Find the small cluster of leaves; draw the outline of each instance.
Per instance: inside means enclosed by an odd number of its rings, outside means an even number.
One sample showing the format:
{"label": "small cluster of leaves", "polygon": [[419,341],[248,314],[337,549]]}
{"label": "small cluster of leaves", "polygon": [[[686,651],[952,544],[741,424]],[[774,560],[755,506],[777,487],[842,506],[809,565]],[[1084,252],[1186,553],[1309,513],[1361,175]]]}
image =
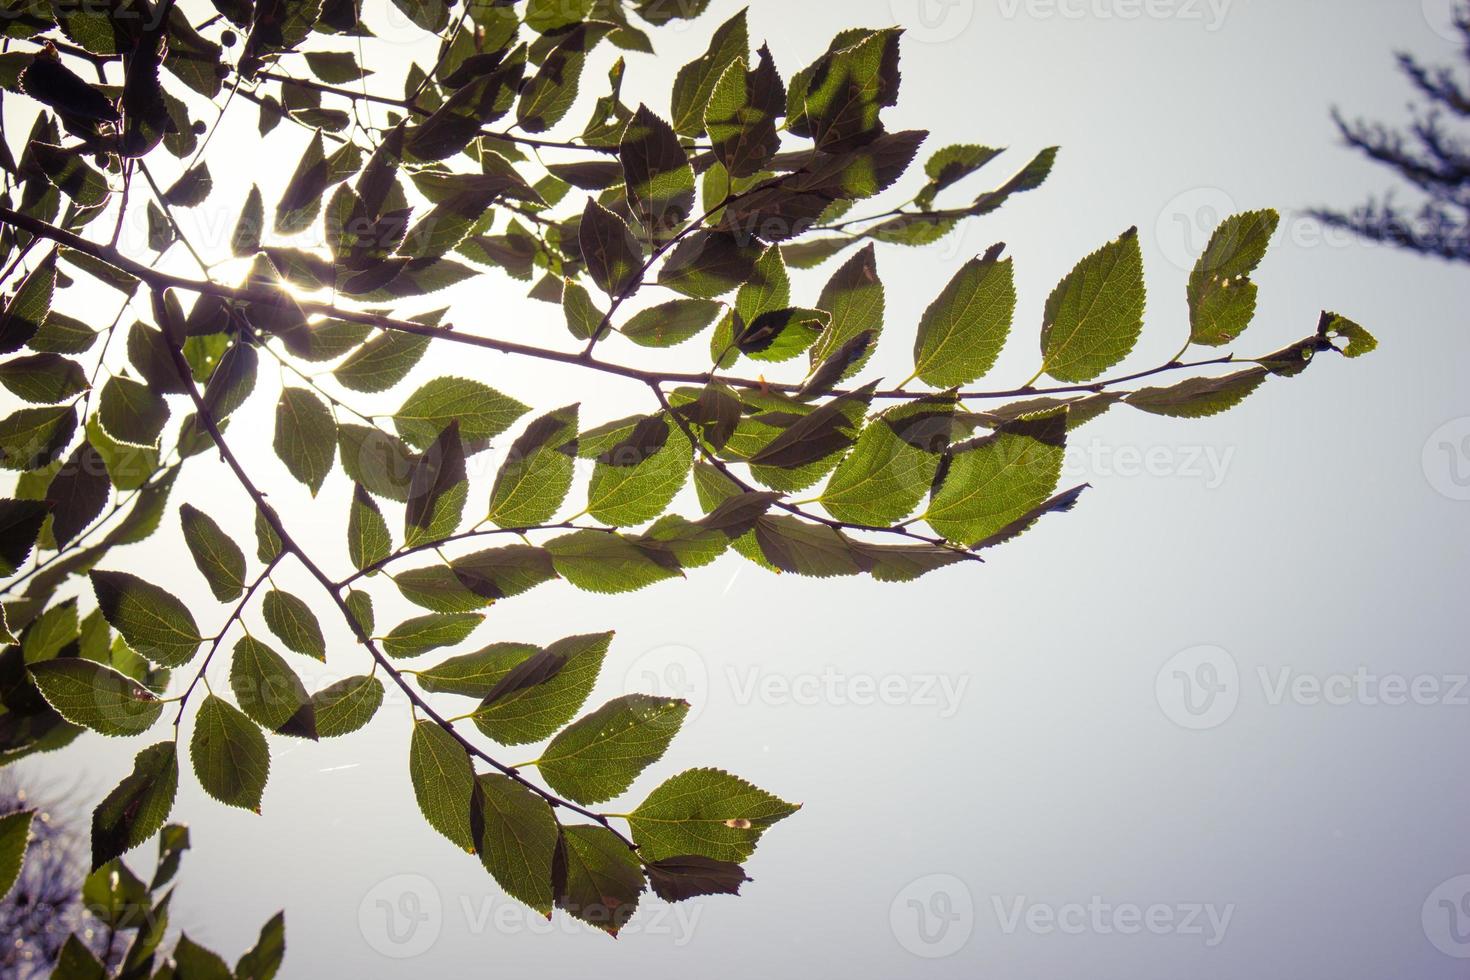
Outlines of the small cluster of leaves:
{"label": "small cluster of leaves", "polygon": [[[309,39],[372,35],[354,2],[215,3],[219,17],[195,30],[180,3],[152,22],[122,7],[45,7],[0,29],[38,49],[0,53],[0,84],[37,104],[36,120],[7,171],[0,249],[15,278],[0,318],[0,385],[29,405],[0,420],[0,466],[19,472],[13,496],[0,502],[0,574],[14,577],[0,613],[0,763],[63,746],[86,728],[112,737],[146,734],[176,700],[175,737],[146,748],[94,817],[94,862],[104,868],[164,827],[179,783],[178,725],[205,670],[255,600],[272,641],[244,631],[229,650],[229,696],[206,688],[187,749],[202,788],[225,804],[260,811],[270,771],[270,736],[315,740],[360,730],[385,702],[384,675],[416,705],[408,780],[430,825],[483,863],[506,891],[546,915],[557,907],[615,935],[648,887],[667,901],[738,890],[759,836],[797,807],[716,768],[675,774],[619,818],[590,809],[622,796],[665,751],[689,707],[681,701],[631,694],[584,713],[611,636],[570,637],[545,646],[500,641],[416,670],[402,663],[472,642],[490,606],[557,579],[588,592],[620,595],[678,577],[731,551],[773,572],[908,582],[1018,536],[1047,514],[1071,508],[1083,488],[1058,486],[1068,434],[1120,403],[1154,414],[1196,419],[1232,408],[1272,376],[1294,376],[1321,350],[1355,356],[1375,346],[1361,326],[1326,313],[1312,337],[1225,374],[1127,390],[1118,383],[1184,368],[1178,363],[1108,381],[1142,336],[1146,302],[1141,247],[1132,228],[1076,264],[1047,299],[1039,329],[1040,379],[1002,407],[979,410],[976,390],[1012,337],[1017,306],[1013,261],[999,244],[962,265],[915,325],[911,377],[891,391],[857,380],[884,334],[886,301],[876,245],[928,245],[1045,181],[1057,157],[1051,148],[967,203],[939,204],[1001,151],[956,144],[929,153],[918,188],[902,206],[859,218],[851,209],[899,185],[928,135],[884,125],[900,91],[899,29],[844,31],[814,63],[784,79],[766,46],[752,53],[744,11],[717,28],[706,51],[675,74],[668,113],[623,104],[621,57],[581,131],[563,141],[590,54],[601,45],[651,51],[645,28],[700,14],[706,4],[635,0],[395,4],[440,43],[434,68],[409,70],[401,99],[352,88],[370,74],[350,50],[303,49]],[[225,81],[258,110],[262,137],[286,122],[311,134],[272,216],[258,187],[247,193],[229,245],[251,267],[238,287],[161,278],[89,228],[147,178],[149,243],[161,253],[185,244],[173,212],[202,204],[214,191],[190,103],[223,97]],[[579,404],[539,412],[464,371],[422,383],[387,414],[362,415],[345,402],[405,383],[433,342],[484,347],[606,371],[652,388],[655,410],[584,428]],[[332,578],[304,551],[229,450],[229,422],[254,395],[263,356],[294,372],[276,399],[272,445],[287,475],[315,499],[339,468],[353,488],[340,522],[352,573]],[[1256,316],[1256,272],[1278,223],[1273,211],[1232,216],[1217,231],[1188,281],[1189,347],[1217,348],[1237,340]],[[456,331],[444,309],[402,320],[394,307],[495,270],[532,284],[530,297],[559,305],[579,353]],[[209,633],[167,585],[102,562],[162,527],[176,527],[225,620]],[[270,581],[283,560],[310,571],[373,661],[372,670],[309,692],[287,655],[335,659],[314,603]],[[168,501],[185,462],[218,450],[256,510],[255,559],[203,508]],[[673,348],[707,335],[705,371],[670,375],[596,359],[597,344]],[[503,765],[431,708],[424,695],[471,698],[464,720],[496,745],[545,744],[525,772]],[[116,289],[125,301],[113,325],[82,323],[55,302],[81,276]],[[379,631],[370,587],[387,583],[424,612]],[[797,299],[792,275],[854,249],[811,299]],[[468,460],[504,439],[510,444],[489,488],[472,487]],[[145,170],[158,147],[185,162],[167,190]],[[367,99],[387,105],[387,126],[370,132],[351,110]],[[749,380],[732,372],[796,363],[796,381]],[[119,66],[121,85],[91,84],[72,67]],[[180,698],[165,698],[170,672],[193,671]],[[669,511],[691,484],[700,516]],[[572,161],[543,164],[528,149],[575,152]],[[123,314],[142,296],[149,314],[123,329]],[[591,471],[573,503],[578,459]]]}
{"label": "small cluster of leaves", "polygon": [[[53,980],[153,980],[194,977],[227,980],[270,980],[278,974],[285,955],[285,913],[277,913],[261,929],[256,943],[240,957],[233,969],[217,954],[181,933],[171,951],[165,946],[177,875],[185,852],[191,848],[190,830],[180,824],[162,824],[168,810],[157,814],[157,798],[145,785],[148,779],[169,780],[163,756],[172,754],[173,746],[166,743],[143,752],[150,757],[147,774],[136,774],[105,799],[94,814],[93,835],[109,835],[131,820],[130,810],[147,813],[142,819],[155,827],[134,844],[156,837],[158,852],[152,876],[141,879],[124,861],[116,857],[98,861],[81,883],[81,905],[88,917],[88,929],[67,936],[50,974]],[[0,898],[4,898],[15,884],[25,862],[35,811],[22,810],[0,816]]]}

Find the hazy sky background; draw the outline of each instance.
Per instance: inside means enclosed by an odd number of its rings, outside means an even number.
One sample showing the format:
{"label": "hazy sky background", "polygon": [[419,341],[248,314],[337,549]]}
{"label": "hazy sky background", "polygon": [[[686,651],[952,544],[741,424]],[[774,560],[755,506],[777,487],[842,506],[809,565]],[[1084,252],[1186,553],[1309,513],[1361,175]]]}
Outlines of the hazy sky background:
{"label": "hazy sky background", "polygon": [[[282,904],[289,924],[285,976],[643,975],[1064,978],[1463,977],[1470,950],[1470,909],[1450,920],[1470,872],[1470,715],[1464,591],[1470,566],[1470,335],[1464,318],[1470,270],[1344,241],[1299,214],[1316,203],[1352,204],[1388,178],[1338,147],[1328,107],[1397,118],[1410,97],[1390,57],[1396,48],[1450,60],[1446,2],[1407,0],[949,0],[753,1],[750,26],[788,78],[844,27],[906,24],[903,94],[892,127],[931,129],[929,148],[966,141],[1013,148],[994,168],[1009,173],[1045,145],[1064,147],[1051,181],[933,248],[879,252],[888,294],[888,343],[872,370],[903,378],[916,318],[965,259],[1002,240],[1015,258],[1021,299],[1014,340],[990,380],[1002,388],[1030,377],[1044,297],[1080,257],[1134,224],[1141,229],[1150,285],[1149,328],[1128,366],[1163,362],[1184,338],[1187,270],[1221,212],[1276,205],[1287,217],[1260,274],[1260,317],[1235,350],[1260,355],[1311,333],[1324,306],[1363,322],[1383,343],[1371,359],[1327,358],[1296,380],[1270,382],[1240,408],[1207,422],[1168,421],[1120,408],[1078,434],[1070,474],[1095,486],[1073,514],[1051,519],[980,566],[955,567],[908,586],[773,577],[732,555],[680,582],[609,600],[554,584],[495,608],[476,638],[545,641],[580,631],[619,631],[593,701],[652,686],[697,702],[685,732],[627,796],[629,808],[666,777],[692,765],[720,765],[806,807],[763,838],[744,895],[669,908],[651,900],[618,942],[560,918],[550,926],[505,898],[475,860],[459,853],[420,818],[407,777],[408,708],[393,700],[364,733],[315,745],[277,738],[262,817],[215,805],[186,774],[175,813],[195,834],[175,909],[190,935],[234,958]],[[434,373],[464,372],[544,409],[578,398],[593,424],[645,406],[636,385],[446,350],[376,406],[385,412]],[[199,234],[228,234],[249,180],[278,197],[305,137],[295,132],[260,143],[246,105],[209,157],[219,198],[201,210]],[[452,295],[451,321],[514,339],[565,340],[559,310],[519,298],[523,287],[495,275]],[[632,57],[625,97],[666,113],[668,79],[739,5],[720,0],[692,26],[655,33],[660,59]],[[315,505],[281,472],[272,497],[305,539],[343,568],[346,482],[339,469]],[[120,779],[143,740],[86,738],[29,771],[79,781],[89,806]],[[247,502],[222,467],[201,460],[177,491],[251,541]],[[269,473],[274,371],[262,370],[263,388],[230,427],[231,442]],[[198,607],[205,628],[220,618],[169,525],[167,548],[147,560]],[[1204,666],[1227,685],[1210,713],[1190,715],[1180,685]],[[311,689],[367,665],[335,623],[328,678],[302,671]],[[406,910],[404,894],[431,915],[405,943],[388,934],[379,899]],[[1419,684],[1430,704],[1371,704],[1388,674]],[[1373,677],[1336,705],[1300,691],[1361,670]],[[864,703],[852,681],[897,691],[899,704]],[[835,264],[798,278],[796,298],[812,298]],[[411,610],[379,588],[379,623]],[[583,101],[601,93],[605,51],[589,70]],[[310,597],[305,577],[288,570],[278,580]]]}

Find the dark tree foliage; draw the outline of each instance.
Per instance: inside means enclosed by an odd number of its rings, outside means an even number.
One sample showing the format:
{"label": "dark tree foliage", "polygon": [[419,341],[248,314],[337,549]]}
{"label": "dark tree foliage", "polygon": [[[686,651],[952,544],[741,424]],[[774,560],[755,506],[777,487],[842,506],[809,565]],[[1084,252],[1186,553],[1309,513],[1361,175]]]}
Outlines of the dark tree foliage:
{"label": "dark tree foliage", "polygon": [[166,944],[176,877],[184,854],[191,846],[188,829],[172,823],[160,829],[154,870],[147,879],[138,878],[122,859],[111,860],[87,873],[84,838],[73,829],[55,803],[43,803],[7,786],[0,794],[0,976],[12,980],[46,977],[58,980],[186,980],[190,977],[270,980],[279,971],[285,952],[284,914],[277,914],[262,928],[257,942],[232,969],[217,955],[182,933],[170,951]]}
{"label": "dark tree foliage", "polygon": [[[1013,261],[1000,243],[964,263],[914,326],[887,323],[878,247],[932,244],[1043,185],[1058,157],[1054,147],[973,192],[1001,152],[970,143],[923,150],[925,131],[893,131],[884,120],[899,98],[901,29],[847,30],[809,67],[780,70],[767,46],[753,49],[744,12],[710,29],[708,51],[675,73],[667,106],[625,103],[622,55],[651,52],[660,27],[702,15],[707,0],[548,0],[359,4],[346,0],[6,2],[0,84],[6,90],[0,252],[8,294],[0,324],[0,384],[21,404],[0,418],[0,465],[17,476],[0,509],[0,763],[58,749],[87,731],[145,740],[132,771],[94,809],[91,838],[93,872],[132,889],[121,856],[166,830],[182,771],[219,802],[257,812],[265,805],[273,741],[340,738],[370,723],[391,687],[411,705],[406,784],[433,828],[480,862],[509,894],[549,917],[557,909],[616,935],[647,890],[668,901],[739,892],[758,839],[799,807],[716,767],[674,773],[639,801],[619,801],[676,737],[689,705],[639,693],[583,710],[613,643],[611,632],[535,643],[480,636],[487,610],[555,579],[588,593],[623,594],[679,578],[730,551],[774,573],[903,583],[979,557],[1076,503],[1084,487],[1059,485],[1068,434],[1119,409],[1187,419],[1215,415],[1328,352],[1357,357],[1375,341],[1351,319],[1325,312],[1304,339],[1255,358],[1223,353],[1255,319],[1258,268],[1279,221],[1269,210],[1224,221],[1189,279],[1180,352],[1162,365],[1120,368],[1144,331],[1146,284],[1136,228],[1079,260],[1046,300],[1031,381],[982,387],[1011,336],[1017,301]],[[644,400],[644,412],[609,422],[553,390],[534,409],[497,389],[520,363],[552,363],[618,380]],[[278,201],[256,188],[217,186],[208,166],[217,129],[247,112],[258,124],[262,160],[295,160]],[[508,339],[464,284],[512,280],[558,310],[568,333]],[[386,16],[411,20],[431,56],[396,79],[375,73]],[[862,379],[875,348],[897,332],[913,363],[900,385]],[[233,217],[224,252],[192,240],[180,215],[207,204]],[[455,376],[409,380],[431,348],[457,352]],[[182,490],[198,459],[224,478],[202,494]],[[326,662],[343,678],[310,691],[299,671]],[[145,220],[150,256],[119,237],[133,214]],[[306,525],[340,534],[336,549],[307,548]],[[266,430],[280,467],[252,466]],[[290,592],[272,579],[289,567],[313,584]],[[184,602],[184,576],[218,602]],[[231,282],[211,273],[231,256],[243,269]],[[402,622],[379,622],[400,603],[419,607]],[[240,513],[254,521],[253,542],[237,541]],[[187,549],[195,569],[157,558]],[[420,312],[442,290],[449,306]]]}
{"label": "dark tree foliage", "polygon": [[[1386,169],[1410,188],[1414,200],[1402,202],[1393,191],[1371,199],[1352,211],[1315,208],[1312,215],[1333,226],[1348,229],[1366,239],[1457,262],[1470,262],[1470,145],[1465,142],[1470,115],[1470,93],[1463,71],[1449,66],[1428,65],[1409,53],[1398,53],[1397,60],[1402,73],[1410,80],[1421,102],[1412,105],[1410,121],[1401,127],[1346,117],[1335,109],[1333,119],[1348,146]],[[1454,24],[1462,39],[1462,57],[1470,63],[1470,5],[1462,5],[1455,11]]]}

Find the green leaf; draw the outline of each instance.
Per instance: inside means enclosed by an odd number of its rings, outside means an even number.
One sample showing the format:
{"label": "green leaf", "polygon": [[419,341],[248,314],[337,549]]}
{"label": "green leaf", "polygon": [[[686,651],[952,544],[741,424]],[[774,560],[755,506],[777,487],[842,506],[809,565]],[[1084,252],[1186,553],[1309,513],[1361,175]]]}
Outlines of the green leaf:
{"label": "green leaf", "polygon": [[102,204],[109,195],[108,183],[104,175],[87,164],[77,151],[34,141],[28,148],[33,160],[49,181],[81,207],[92,208]]}
{"label": "green leaf", "polygon": [[57,276],[55,252],[51,252],[24,278],[0,316],[0,353],[12,353],[31,341],[48,317]]}
{"label": "green leaf", "polygon": [[550,553],[545,549],[527,545],[514,545],[480,552],[454,560],[452,564],[454,575],[466,589],[484,598],[492,600],[516,596],[557,576]]}
{"label": "green leaf", "polygon": [[179,774],[176,743],[166,740],[144,749],[137,755],[132,772],[100,802],[93,812],[91,830],[92,870],[142,844],[159,831],[172,808],[176,794]]}
{"label": "green leaf", "polygon": [[160,666],[176,667],[188,662],[195,654],[202,639],[192,614],[182,602],[164,589],[126,573],[109,571],[91,571],[90,576],[99,607],[110,625],[120,633],[133,650]]}
{"label": "green leaf", "polygon": [[986,540],[1045,502],[1057,485],[1065,451],[1066,418],[1064,413],[1005,424],[993,434],[953,448],[924,519],[946,539],[969,547]]}
{"label": "green leaf", "polygon": [[382,645],[385,653],[396,658],[413,658],[442,647],[452,646],[465,640],[484,619],[484,615],[473,613],[434,613],[409,619],[396,627],[383,639]]}
{"label": "green leaf", "polygon": [[612,594],[636,591],[669,578],[678,577],[681,573],[658,562],[646,552],[621,535],[591,530],[582,530],[558,537],[545,544],[557,572],[578,588],[595,593]]}
{"label": "green leaf", "polygon": [[885,291],[877,272],[875,250],[871,243],[846,262],[825,285],[817,303],[817,308],[829,312],[831,319],[809,352],[810,362],[814,367],[828,360],[856,338],[866,333],[871,333],[871,341],[862,355],[845,366],[837,380],[844,380],[858,373],[866,363],[882,332],[885,310]]}
{"label": "green leaf", "polygon": [[323,662],[326,658],[326,645],[318,620],[308,604],[298,596],[273,589],[266,593],[262,601],[262,614],[270,631],[290,650]]}
{"label": "green leaf", "polygon": [[367,592],[359,590],[350,590],[345,599],[352,621],[359,627],[362,633],[370,636],[375,630],[375,615],[371,597]]}
{"label": "green leaf", "polygon": [[49,510],[43,501],[27,500],[0,499],[0,576],[9,576],[25,563],[32,550]]}
{"label": "green leaf", "polygon": [[251,257],[261,249],[262,235],[265,222],[263,197],[257,184],[252,186],[231,237],[231,252],[238,257]]}
{"label": "green leaf", "polygon": [[56,980],[108,980],[108,973],[95,955],[75,934],[70,934],[67,938],[59,954],[55,971],[50,975]]}
{"label": "green leaf", "polygon": [[52,513],[52,536],[58,545],[64,545],[74,539],[100,515],[110,498],[111,485],[103,458],[89,442],[83,441],[52,478],[46,490],[45,500]]}
{"label": "green leaf", "polygon": [[316,730],[319,737],[325,738],[342,736],[359,730],[370,721],[382,703],[384,696],[383,684],[376,677],[364,675],[344,679],[312,695],[311,703],[316,720]]}
{"label": "green leaf", "polygon": [[332,373],[337,381],[350,389],[363,392],[384,392],[402,381],[423,356],[429,345],[429,337],[395,331],[381,334],[368,342],[343,361]]}
{"label": "green leaf", "polygon": [[578,406],[572,405],[543,416],[530,424],[514,442],[495,479],[490,498],[489,519],[501,528],[534,527],[550,521],[562,504],[572,482],[577,444]]}
{"label": "green leaf", "polygon": [[692,338],[707,328],[721,311],[721,304],[709,300],[688,299],[670,301],[637,313],[619,329],[623,335],[640,346],[657,348],[672,347]]}
{"label": "green leaf", "polygon": [[414,462],[414,455],[396,436],[374,427],[343,424],[338,426],[338,439],[343,469],[349,478],[376,496],[402,503],[407,500],[410,477]]}
{"label": "green leaf", "polygon": [[77,410],[74,405],[21,409],[0,421],[0,466],[14,470],[33,470],[48,466],[57,459],[69,444],[75,432],[77,421]]}
{"label": "green leaf", "polygon": [[227,702],[212,694],[206,697],[198,712],[191,742],[191,755],[196,776],[207,793],[220,802],[259,813],[263,793],[269,774],[269,748],[258,727],[246,716]]}
{"label": "green leaf", "polygon": [[589,198],[585,206],[579,232],[579,245],[590,276],[596,285],[609,295],[614,297],[628,294],[637,286],[643,265],[640,246],[622,218],[599,205],[596,201]]}
{"label": "green leaf", "polygon": [[330,183],[329,169],[325,154],[322,134],[319,129],[308,144],[277,206],[275,217],[275,231],[282,235],[291,235],[304,231],[312,225],[320,212],[323,198]]}
{"label": "green leaf", "polygon": [[750,856],[765,829],[800,809],[800,804],[789,804],[739,778],[719,769],[689,769],[661,784],[628,818],[643,860],[654,861],[689,855],[698,855],[720,861],[742,862]]}
{"label": "green leaf", "polygon": [[483,864],[508,894],[549,917],[553,907],[552,867],[559,836],[557,820],[546,802],[526,787],[506,776],[482,775],[477,778],[474,796],[474,811],[478,817],[478,850]]}
{"label": "green leaf", "polygon": [[145,486],[159,470],[161,458],[159,449],[155,447],[141,447],[116,441],[102,429],[95,412],[86,422],[86,441],[101,458],[109,479],[119,491],[137,490]]}
{"label": "green leaf", "polygon": [[658,272],[658,282],[677,292],[696,298],[711,299],[722,296],[743,283],[751,276],[762,251],[757,243],[739,238],[727,231],[701,230],[687,236],[671,251]]}
{"label": "green leaf", "polygon": [[100,420],[105,430],[116,440],[142,446],[153,446],[158,444],[160,434],[170,415],[168,404],[162,395],[149,386],[125,377],[113,376],[103,385],[99,405]]}
{"label": "green leaf", "polygon": [[242,710],[251,720],[271,731],[280,731],[294,718],[303,723],[309,719],[301,714],[311,700],[300,679],[283,657],[258,640],[246,635],[237,642],[234,649],[229,679],[231,688]]}
{"label": "green leaf", "polygon": [[606,331],[603,325],[605,314],[597,306],[586,289],[574,280],[568,279],[563,285],[562,306],[569,332],[576,339],[584,341],[590,339],[595,331],[600,331],[599,337],[605,336]]}
{"label": "green leaf", "polygon": [[681,726],[690,706],[687,701],[634,694],[613,700],[567,727],[549,745],[536,764],[551,788],[563,796],[584,804],[605,802],[627,790],[646,767],[661,758]]}
{"label": "green leaf", "polygon": [[948,394],[920,399],[891,409],[878,416],[863,430],[854,448],[837,467],[820,500],[832,517],[849,524],[887,527],[909,516],[931,487],[943,453],[950,446],[954,398]]}
{"label": "green leaf", "polygon": [[998,149],[972,144],[958,144],[944,147],[932,154],[926,164],[924,170],[931,181],[918,196],[916,200],[920,207],[927,209],[931,207],[938,193],[982,168],[1003,151]]}
{"label": "green leaf", "polygon": [[455,377],[441,377],[428,382],[409,397],[394,415],[394,422],[403,441],[418,449],[423,449],[434,441],[451,421],[458,420],[461,438],[472,443],[491,440],[506,431],[529,410],[527,406],[479,382]]}
{"label": "green leaf", "polygon": [[471,591],[463,584],[449,565],[437,564],[396,573],[392,577],[401,594],[411,602],[435,612],[472,612],[489,606],[492,600],[478,595]]}
{"label": "green leaf", "polygon": [[0,816],[0,900],[8,895],[19,876],[23,866],[29,842],[31,826],[35,810],[22,810]]}
{"label": "green leaf", "polygon": [[283,545],[272,525],[267,519],[264,511],[257,507],[254,524],[254,528],[257,542],[257,559],[263,563],[270,563],[282,553]]}
{"label": "green leaf", "polygon": [[777,119],[785,113],[786,91],[767,47],[762,46],[756,69],[747,71],[747,64],[743,57],[731,63],[721,76],[704,111],[704,121],[713,145],[713,152],[732,178],[743,178],[757,175],[780,149]]}
{"label": "green leaf", "polygon": [[580,452],[597,459],[588,490],[588,512],[596,519],[610,526],[630,526],[644,523],[658,516],[672,501],[687,480],[693,460],[693,447],[681,428],[670,418],[662,414],[649,417],[637,417],[583,434]]}
{"label": "green leaf", "polygon": [[246,585],[246,559],[240,548],[219,526],[214,520],[188,503],[180,506],[180,515],[185,541],[197,565],[217,599],[223,603],[238,599],[243,593]]}
{"label": "green leaf", "polygon": [[334,465],[337,442],[337,426],[331,411],[319,397],[304,388],[285,387],[277,406],[274,443],[274,449],[292,476],[309,488],[311,495],[315,497]]}
{"label": "green leaf", "polygon": [[577,918],[615,937],[636,911],[640,896],[645,887],[643,872],[639,857],[620,838],[605,827],[589,825],[563,827],[556,865],[556,906]]}
{"label": "green leaf", "polygon": [[1324,313],[1322,326],[1320,332],[1327,337],[1342,339],[1348,342],[1338,350],[1346,357],[1355,358],[1376,350],[1379,342],[1370,332],[1355,322],[1335,313]]}
{"label": "green leaf", "polygon": [[386,560],[392,552],[392,540],[385,520],[376,503],[360,484],[355,486],[353,499],[349,509],[348,539],[349,555],[356,569],[363,570]]}
{"label": "green leaf", "polygon": [[420,719],[414,725],[409,758],[410,775],[419,807],[430,825],[463,850],[473,853],[475,848],[471,822],[472,799],[475,787],[475,775],[471,759],[459,741],[437,723]]}
{"label": "green leaf", "polygon": [[922,315],[914,348],[915,376],[936,388],[957,387],[974,381],[992,369],[1010,331],[1016,303],[1013,267],[1010,259],[1000,260],[998,246],[985,255],[969,260]]}
{"label": "green leaf", "polygon": [[201,162],[186,172],[163,193],[163,201],[172,206],[190,208],[202,204],[213,190],[213,181],[206,162]]}
{"label": "green leaf", "polygon": [[747,12],[743,8],[716,31],[706,52],[679,70],[675,78],[672,97],[672,121],[675,131],[683,136],[696,137],[704,134],[705,114],[719,80],[733,62],[746,57],[749,51]]}
{"label": "green leaf", "polygon": [[457,420],[451,422],[416,462],[411,470],[405,517],[405,545],[411,547],[421,542],[438,541],[454,533],[460,521],[468,489],[464,452]]}
{"label": "green leaf", "polygon": [[162,704],[154,694],[131,679],[92,661],[70,657],[49,660],[29,666],[31,677],[47,702],[66,720],[109,736],[120,737],[140,734],[148,730],[161,716]]}
{"label": "green leaf", "polygon": [[641,104],[624,131],[618,152],[623,165],[630,210],[651,239],[659,240],[676,231],[691,215],[695,198],[694,172],[671,126]]}
{"label": "green leaf", "polygon": [[73,599],[54,605],[35,618],[23,631],[21,650],[25,664],[33,664],[52,659],[80,637],[76,601]]}
{"label": "green leaf", "polygon": [[241,957],[236,966],[234,973],[235,980],[273,980],[282,965],[285,951],[284,914],[278,911],[261,929],[256,944]]}
{"label": "green leaf", "polygon": [[1191,320],[1191,343],[1218,346],[1234,341],[1249,325],[1255,313],[1258,288],[1250,277],[1262,260],[1279,224],[1279,215],[1270,209],[1239,214],[1226,219],[1216,230],[1190,276],[1187,291]]}
{"label": "green leaf", "polygon": [[526,66],[526,49],[522,46],[503,59],[495,69],[469,82],[457,90],[423,122],[408,129],[401,146],[418,160],[442,160],[461,152],[476,136],[483,126],[503,116],[514,104],[521,86]]}
{"label": "green leaf", "polygon": [[1045,372],[1058,380],[1068,382],[1091,381],[1123,359],[1134,347],[1142,331],[1146,296],[1141,249],[1136,228],[1131,228],[1115,241],[1084,258],[1052,292],[1046,304],[1041,337],[1041,347]]}
{"label": "green leaf", "polygon": [[556,40],[555,46],[548,52],[538,71],[521,90],[519,102],[516,108],[517,120],[524,131],[532,134],[544,132],[557,124],[567,113],[575,102],[586,55],[608,32],[613,25],[596,22],[582,22],[545,36]]}
{"label": "green leaf", "polygon": [[0,365],[0,384],[25,401],[35,404],[55,404],[77,396],[88,388],[86,375],[81,366],[74,361],[52,352],[12,358]]}
{"label": "green leaf", "polygon": [[721,894],[738,895],[741,885],[749,879],[740,865],[733,862],[719,861],[696,855],[685,855],[647,863],[646,870],[649,884],[654,893],[667,902],[677,902],[704,895]]}
{"label": "green leaf", "polygon": [[1166,387],[1143,388],[1127,395],[1124,400],[1127,404],[1151,414],[1177,418],[1206,418],[1222,413],[1239,404],[1259,387],[1269,374],[1262,366],[1249,369],[1219,378],[1194,378]]}
{"label": "green leaf", "polygon": [[414,672],[415,679],[424,690],[431,693],[449,693],[478,698],[486,697],[513,668],[542,650],[534,644],[498,642],[471,653],[450,658],[432,667]]}
{"label": "green leaf", "polygon": [[244,403],[254,388],[258,369],[258,355],[252,345],[237,340],[221,357],[206,386],[203,399],[207,412],[218,423],[223,421]]}
{"label": "green leaf", "polygon": [[311,71],[319,80],[331,84],[339,84],[358,80],[373,72],[359,66],[353,52],[306,52],[304,56]]}
{"label": "green leaf", "polygon": [[51,312],[27,345],[33,350],[46,353],[80,354],[90,350],[95,344],[98,332],[75,318],[55,312]]}
{"label": "green leaf", "polygon": [[[478,728],[488,737],[503,745],[521,745],[545,740],[568,723],[585,702],[596,681],[610,645],[612,633],[568,637],[552,644],[543,651],[535,648],[497,650],[490,656],[481,650],[481,660],[474,665],[475,674],[468,675],[470,664],[458,665],[452,670],[462,675],[455,683],[461,694],[482,690],[483,702],[472,718]],[[539,672],[550,676],[500,696],[498,688],[512,672],[522,669],[540,653],[546,666]]]}
{"label": "green leaf", "polygon": [[894,28],[869,33],[856,43],[831,51],[820,61],[804,85],[793,81],[789,95],[802,98],[800,108],[789,113],[788,127],[794,135],[813,137],[818,148],[833,153],[856,147],[883,130],[879,116],[882,109],[896,104],[899,85],[899,40],[903,30]]}

